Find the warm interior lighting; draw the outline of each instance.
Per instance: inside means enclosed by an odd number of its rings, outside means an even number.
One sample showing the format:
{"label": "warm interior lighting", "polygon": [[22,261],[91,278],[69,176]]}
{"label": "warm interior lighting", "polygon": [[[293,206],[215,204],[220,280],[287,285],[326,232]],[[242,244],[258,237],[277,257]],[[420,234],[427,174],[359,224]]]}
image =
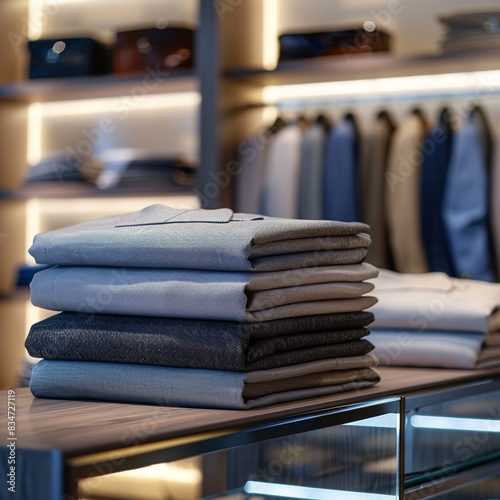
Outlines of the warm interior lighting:
{"label": "warm interior lighting", "polygon": [[354,492],[339,490],[317,488],[283,484],[271,483],[267,483],[255,481],[249,481],[245,484],[244,489],[247,494],[257,494],[297,499],[320,500],[386,500],[393,499],[395,495],[388,495],[359,492]]}
{"label": "warm interior lighting", "polygon": [[263,0],[263,26],[262,31],[263,41],[262,64],[264,69],[274,69],[276,66],[278,58],[278,21],[279,17],[278,12],[278,0]]}
{"label": "warm interior lighting", "polygon": [[40,232],[40,200],[36,199],[31,199],[26,202],[25,232],[25,236],[26,248],[25,252],[26,258],[26,263],[29,265],[35,265],[36,263],[33,257],[29,256],[28,250],[31,245],[34,236]]}
{"label": "warm interior lighting", "polygon": [[42,33],[42,23],[43,5],[42,0],[29,0],[28,7],[28,18],[29,22],[27,23],[28,33],[28,39],[33,40],[38,39]]}
{"label": "warm interior lighting", "polygon": [[469,418],[447,417],[435,416],[415,415],[411,417],[411,425],[416,428],[436,429],[460,431],[488,432],[493,433],[500,433],[500,421],[496,420]]}
{"label": "warm interior lighting", "polygon": [[115,214],[134,212],[153,204],[165,204],[175,208],[199,208],[199,199],[193,194],[174,194],[164,195],[166,196],[140,197],[111,197],[62,199],[45,199],[39,200],[40,212],[41,215],[60,214],[63,212],[70,213],[90,213],[94,214],[105,213],[117,213]]}
{"label": "warm interior lighting", "polygon": [[[29,0],[28,5],[28,21],[27,25],[28,29],[28,38],[31,40],[35,40],[41,37],[45,27],[44,24],[49,20],[57,15],[61,6],[66,4],[87,3],[91,2],[95,3],[99,0]],[[122,4],[124,0],[107,0],[107,3],[111,3]]]}
{"label": "warm interior lighting", "polygon": [[41,124],[42,116],[42,105],[39,103],[31,103],[28,108],[27,137],[27,141],[26,160],[28,165],[34,165],[40,162],[42,154],[42,128]]}
{"label": "warm interior lighting", "polygon": [[42,119],[49,117],[59,117],[109,114],[111,118],[116,115],[121,117],[123,113],[131,113],[135,111],[168,109],[197,106],[201,100],[199,92],[179,92],[181,93],[150,95],[126,95],[121,97],[88,99],[82,100],[35,103],[30,104],[28,108],[27,141],[27,165],[37,165],[42,160]]}
{"label": "warm interior lighting", "polygon": [[135,95],[127,95],[119,97],[90,99],[70,101],[61,101],[49,102],[38,104],[41,108],[41,117],[68,116],[107,113],[122,113],[137,110],[149,110],[171,108],[190,107],[198,105],[201,99],[199,92],[179,92],[181,93],[146,95],[139,93]]}
{"label": "warm interior lighting", "polygon": [[145,479],[154,479],[166,481],[174,481],[178,483],[196,484],[202,480],[202,475],[200,470],[194,466],[190,467],[176,465],[175,463],[170,464],[164,463],[144,467],[137,469],[116,473],[122,477],[126,476]]}
{"label": "warm interior lighting", "polygon": [[[183,460],[169,464],[157,464],[132,470],[114,473],[99,477],[92,477],[79,481],[79,490],[84,496],[127,499],[134,499],[139,498],[143,499],[174,498],[198,498],[201,494],[201,486],[203,478],[198,457]],[[143,488],[146,483],[148,488]]]}
{"label": "warm interior lighting", "polygon": [[500,88],[500,71],[482,71],[467,73],[456,73],[385,78],[300,84],[273,86],[268,86],[263,89],[263,96],[266,104],[274,104],[288,100],[301,99],[305,100],[324,97],[359,97],[374,96],[378,97],[404,95],[410,95],[414,93],[434,95],[438,93],[454,94],[466,92],[479,99],[498,92]]}

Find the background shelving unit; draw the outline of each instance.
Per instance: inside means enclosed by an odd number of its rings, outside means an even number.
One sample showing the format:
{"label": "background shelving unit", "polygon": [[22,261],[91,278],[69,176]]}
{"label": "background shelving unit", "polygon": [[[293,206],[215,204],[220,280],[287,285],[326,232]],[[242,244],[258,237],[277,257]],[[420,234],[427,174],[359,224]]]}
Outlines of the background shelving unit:
{"label": "background shelving unit", "polygon": [[[104,30],[125,28],[133,22],[153,25],[159,19],[197,26],[195,66],[191,69],[158,74],[158,83],[148,90],[147,98],[173,99],[188,94],[192,99],[191,104],[164,112],[162,132],[157,135],[159,122],[153,125],[154,133],[144,133],[145,145],[158,144],[163,152],[179,146],[200,164],[192,201],[208,208],[233,205],[234,164],[238,148],[248,136],[271,122],[292,101],[279,95],[291,85],[351,83],[362,80],[366,86],[378,79],[408,77],[434,77],[459,73],[472,76],[477,72],[496,71],[499,67],[495,50],[445,55],[438,54],[439,26],[435,15],[440,8],[469,5],[465,0],[446,0],[437,5],[429,0],[405,6],[398,12],[383,13],[388,6],[375,0],[362,5],[339,2],[332,11],[330,0],[316,0],[312,3],[295,0],[253,0],[247,3],[205,0],[147,0],[143,2],[105,0],[95,9],[96,0],[61,1],[51,10],[42,1],[4,0],[0,4],[0,32],[8,35],[0,38],[4,69],[0,77],[0,290],[8,312],[15,268],[26,260],[26,251],[35,228],[55,226],[33,218],[33,206],[63,207],[65,201],[87,200],[95,206],[105,202],[121,210],[128,204],[163,202],[186,203],[182,193],[173,193],[154,188],[129,189],[119,188],[101,193],[97,188],[69,183],[53,183],[25,186],[23,181],[33,133],[33,115],[39,120],[38,152],[47,153],[58,144],[74,146],[84,128],[94,127],[97,120],[111,111],[99,112],[100,103],[131,97],[143,81],[144,75],[115,76],[109,75],[76,78],[28,80],[26,42],[29,35],[44,35],[73,26],[75,32],[89,26]],[[334,26],[345,20],[377,19],[394,35],[394,52],[284,62],[277,65],[277,35],[283,32]],[[299,97],[294,100],[303,110],[315,110],[324,105],[339,109],[365,103],[359,96],[347,97],[334,91],[317,102]],[[146,127],[158,110],[142,110],[136,127],[120,127],[101,148],[120,146],[135,140],[134,131]],[[495,98],[500,87],[500,76],[486,82],[489,111],[494,110],[492,125],[497,128],[500,105]],[[27,325],[18,323],[18,328],[0,326],[0,339],[13,335],[21,347]],[[367,114],[381,102],[378,91],[369,86],[374,103],[359,110]],[[478,88],[473,80],[468,89],[453,94],[467,100]],[[33,5],[38,5],[41,23],[25,22],[33,14]],[[443,91],[428,108],[432,114],[447,91]],[[95,107],[92,113],[80,112],[89,102]],[[0,387],[11,384],[13,379],[6,382],[0,378]],[[70,215],[56,219],[70,223]],[[409,104],[402,99],[401,114]],[[421,23],[417,34],[413,27],[417,21]],[[272,87],[276,96],[268,98]],[[410,99],[419,98],[412,90]]]}
{"label": "background shelving unit", "polygon": [[389,52],[383,52],[367,54],[356,54],[334,57],[326,56],[300,60],[286,60],[279,63],[276,68],[267,70],[255,68],[232,68],[226,73],[229,78],[254,84],[260,86],[342,81],[410,76],[417,76],[493,70],[500,69],[496,58],[498,51],[494,49],[475,51],[457,53],[399,56]]}
{"label": "background shelving unit", "polygon": [[83,35],[97,28],[111,41],[113,31],[144,26],[153,26],[157,23],[196,27],[196,45],[213,47],[202,25],[209,27],[210,19],[201,22],[202,9],[197,1],[146,0],[142,3],[110,0],[103,2],[90,1],[70,2],[19,1],[5,0],[0,3],[0,23],[3,70],[0,79],[0,308],[3,317],[0,326],[0,388],[16,386],[24,355],[24,339],[31,324],[50,314],[30,306],[28,289],[14,286],[18,266],[32,262],[26,252],[35,233],[101,216],[139,209],[151,203],[166,203],[176,206],[199,206],[192,187],[165,190],[150,183],[136,188],[128,187],[100,190],[91,184],[64,182],[23,184],[29,162],[34,163],[53,151],[76,147],[85,137],[84,130],[92,132],[103,115],[114,120],[115,132],[106,136],[95,152],[112,147],[150,147],[154,144],[159,152],[179,154],[199,164],[201,156],[199,148],[201,101],[200,71],[196,62],[192,69],[160,72],[153,68],[145,74],[113,75],[28,80],[27,40],[39,37]]}
{"label": "background shelving unit", "polygon": [[[182,206],[198,203],[207,208],[231,205],[234,163],[238,147],[247,137],[269,123],[292,99],[283,97],[288,85],[344,83],[389,78],[432,76],[496,71],[500,67],[496,50],[446,55],[435,54],[436,29],[435,10],[447,6],[469,4],[466,0],[430,1],[401,3],[403,10],[388,17],[387,26],[400,40],[393,53],[283,62],[276,67],[276,36],[282,31],[301,27],[310,28],[336,24],[340,20],[366,16],[379,17],[388,4],[374,0],[359,2],[336,2],[333,10],[331,0],[250,0],[246,2],[202,0],[119,0],[101,0],[98,8],[82,16],[83,21],[104,28],[124,11],[146,22],[148,5],[154,17],[166,16],[169,8],[178,8],[178,20],[184,14],[197,24],[195,67],[191,70],[158,74],[159,82],[147,95],[162,97],[188,93],[198,97],[197,101],[173,114],[165,121],[178,130],[188,123],[190,142],[185,148],[200,163],[194,196],[184,192],[166,192],[155,188],[139,190],[120,188],[103,192],[92,186],[70,183],[48,183],[27,186],[22,183],[29,146],[33,104],[41,109],[42,129],[48,131],[43,144],[66,143],[91,121],[84,121],[76,126],[69,124],[71,115],[58,123],[54,116],[44,118],[44,106],[62,105],[74,109],[91,101],[132,96],[145,75],[111,76],[26,81],[26,54],[18,44],[28,36],[27,18],[30,4],[27,0],[2,0],[0,4],[0,33],[16,36],[0,37],[0,52],[5,57],[0,82],[0,294],[0,389],[16,385],[18,370],[24,356],[24,338],[31,324],[49,313],[31,307],[27,288],[15,289],[12,284],[16,267],[27,259],[26,251],[33,234],[102,215],[135,210],[147,204],[161,202]],[[492,124],[499,129],[500,106],[496,99],[500,78],[496,76],[488,82],[493,91],[477,95],[479,81],[449,95],[465,99],[483,97],[491,104]],[[300,95],[294,98],[300,109],[313,110],[325,105],[340,109],[362,103],[360,96],[348,97],[332,92],[315,101]],[[61,0],[59,11],[52,16],[46,13],[46,22],[53,22],[53,30],[70,26],[86,2],[73,2],[71,9]],[[424,97],[435,98],[430,110],[448,97],[446,89],[438,94],[431,89]],[[396,376],[399,386],[415,383],[417,378],[412,372],[407,381]],[[379,105],[381,95],[369,88],[374,97],[371,107]],[[459,479],[460,485],[472,482],[466,471]],[[390,98],[404,111],[409,102]],[[428,23],[431,16],[435,25],[430,36]],[[275,97],[268,98],[269,87],[275,87]],[[488,470],[486,476],[497,476],[496,470]],[[165,422],[171,432],[171,414]],[[166,146],[169,136],[166,129],[163,134]],[[420,97],[412,91],[410,101]],[[98,427],[94,425],[92,430],[107,433]],[[322,402],[326,407],[332,404],[330,400]],[[120,132],[113,139],[124,139]],[[443,379],[443,387],[452,382]],[[409,492],[416,498],[420,492]]]}
{"label": "background shelving unit", "polygon": [[[31,323],[42,319],[43,312],[30,306],[27,290],[17,291],[14,285],[17,266],[30,261],[27,250],[35,233],[99,216],[136,210],[153,203],[167,203],[174,206],[202,206],[209,208],[230,204],[230,183],[218,173],[231,159],[238,140],[253,129],[253,123],[247,121],[247,116],[234,112],[256,91],[221,79],[223,68],[234,63],[260,65],[259,45],[247,44],[242,36],[254,36],[261,21],[262,6],[260,0],[221,13],[211,0],[147,0],[140,2],[129,0],[89,0],[52,2],[41,0],[3,0],[0,4],[0,34],[0,50],[3,68],[0,81],[0,304],[5,320],[0,323],[0,389],[16,385],[18,369],[24,357],[24,339]],[[87,28],[109,31],[153,25],[159,20],[163,24],[196,26],[194,64],[193,69],[154,74],[154,85],[148,85],[146,98],[169,101],[168,109],[162,110],[154,104],[144,109],[128,109],[136,118],[116,121],[116,131],[108,136],[101,149],[119,146],[140,146],[159,149],[163,152],[182,153],[198,163],[197,184],[190,192],[167,192],[156,187],[132,189],[118,188],[101,192],[95,187],[67,182],[24,185],[24,176],[29,162],[34,163],[46,153],[69,146],[74,149],[82,137],[82,130],[92,130],[100,118],[111,114],[113,104],[125,98],[129,104],[141,100],[145,75],[108,75],[70,78],[27,80],[28,55],[26,45],[29,38],[85,34]],[[178,105],[181,96],[189,102],[183,106]]]}
{"label": "background shelving unit", "polygon": [[191,91],[194,92],[198,91],[198,78],[193,70],[178,70],[174,72],[156,72],[134,75],[100,75],[84,77],[52,78],[33,80],[16,84],[5,85],[0,88],[0,101],[27,103],[68,100],[82,100],[98,97],[118,97],[122,95],[130,95],[137,85],[141,85],[146,76],[152,81],[148,89],[148,95]]}

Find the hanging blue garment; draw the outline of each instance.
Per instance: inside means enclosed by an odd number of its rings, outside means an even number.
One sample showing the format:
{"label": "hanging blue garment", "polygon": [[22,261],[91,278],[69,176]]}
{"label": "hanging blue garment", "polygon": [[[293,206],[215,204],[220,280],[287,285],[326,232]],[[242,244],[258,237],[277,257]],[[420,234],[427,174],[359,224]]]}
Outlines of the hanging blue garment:
{"label": "hanging blue garment", "polygon": [[335,127],[330,130],[327,139],[324,170],[324,214],[326,219],[348,222],[359,221],[358,184],[358,137],[354,117],[349,114]]}
{"label": "hanging blue garment", "polygon": [[442,111],[438,125],[429,131],[424,139],[422,146],[422,156],[420,198],[420,203],[422,238],[428,265],[431,272],[443,272],[451,276],[455,275],[442,213],[444,193],[453,137],[453,131],[448,116],[449,110]]}
{"label": "hanging blue garment", "polygon": [[443,216],[450,245],[450,249],[456,271],[458,277],[465,277],[478,280],[491,281],[495,280],[491,254],[491,248],[489,230],[489,181],[487,160],[488,155],[485,150],[484,125],[480,113],[475,109],[461,128],[457,131],[452,147],[449,167],[444,194],[443,207]]}

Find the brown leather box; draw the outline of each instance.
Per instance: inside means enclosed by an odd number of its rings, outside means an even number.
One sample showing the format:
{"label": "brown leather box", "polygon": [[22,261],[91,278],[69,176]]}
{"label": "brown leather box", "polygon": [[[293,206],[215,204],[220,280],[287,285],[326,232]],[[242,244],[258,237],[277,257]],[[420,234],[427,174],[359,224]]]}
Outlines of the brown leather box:
{"label": "brown leather box", "polygon": [[193,67],[194,31],[188,28],[172,27],[164,28],[149,28],[118,32],[116,36],[113,58],[113,72],[118,74],[144,72],[149,68],[154,70],[167,71],[178,68],[188,68]]}

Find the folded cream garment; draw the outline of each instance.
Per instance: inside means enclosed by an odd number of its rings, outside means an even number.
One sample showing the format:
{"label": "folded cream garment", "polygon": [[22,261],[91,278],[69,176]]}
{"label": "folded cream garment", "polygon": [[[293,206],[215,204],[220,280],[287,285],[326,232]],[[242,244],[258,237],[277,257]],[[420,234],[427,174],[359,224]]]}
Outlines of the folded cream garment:
{"label": "folded cream garment", "polygon": [[398,273],[381,269],[378,277],[370,281],[375,285],[374,295],[379,299],[372,311],[375,315],[374,327],[399,329],[424,332],[428,330],[434,330],[488,333],[500,332],[500,284],[472,280],[451,278],[443,273],[430,273],[420,274]]}
{"label": "folded cream garment", "polygon": [[[429,367],[459,369],[479,369],[500,366],[500,347],[496,338],[500,336],[496,334],[487,335],[473,332],[459,332],[433,331],[417,332],[375,328],[371,330],[370,341],[376,346],[373,352],[377,357],[381,366],[398,366]],[[485,343],[490,337],[495,338],[495,342],[491,344]]]}

